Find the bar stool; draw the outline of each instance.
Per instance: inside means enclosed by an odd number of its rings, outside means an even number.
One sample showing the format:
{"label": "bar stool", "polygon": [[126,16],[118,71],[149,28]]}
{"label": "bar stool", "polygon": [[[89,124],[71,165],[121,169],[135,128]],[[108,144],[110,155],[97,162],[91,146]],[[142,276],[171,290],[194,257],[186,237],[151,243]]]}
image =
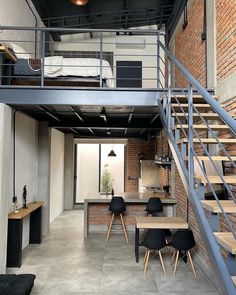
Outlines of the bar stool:
{"label": "bar stool", "polygon": [[144,258],[144,275],[146,272],[149,259],[149,258],[151,251],[158,251],[159,256],[163,271],[166,276],[166,272],[162,257],[161,251],[159,251],[167,245],[166,242],[165,238],[164,231],[160,229],[149,229],[147,232],[141,245],[147,248]]}
{"label": "bar stool", "polygon": [[152,214],[159,212],[163,212],[163,208],[162,203],[160,199],[161,198],[156,197],[152,197],[150,198],[149,198],[146,209],[144,210],[146,211],[148,216],[152,216]]}
{"label": "bar stool", "polygon": [[112,215],[110,223],[108,229],[106,240],[106,243],[108,240],[110,235],[111,229],[115,216],[120,216],[121,222],[126,240],[128,244],[128,237],[124,222],[123,217],[123,213],[126,209],[124,200],[123,198],[119,196],[114,196],[116,197],[112,197],[109,207],[109,211],[113,212],[112,213]]}
{"label": "bar stool", "polygon": [[171,261],[171,265],[175,257],[174,273],[175,276],[180,250],[185,252],[184,256],[182,256],[182,258],[186,256],[187,255],[191,267],[194,275],[196,278],[196,272],[193,263],[191,255],[189,250],[193,248],[196,244],[195,245],[195,240],[192,231],[187,229],[188,230],[178,230],[174,235],[172,241],[169,245],[176,249],[175,250],[172,257]]}

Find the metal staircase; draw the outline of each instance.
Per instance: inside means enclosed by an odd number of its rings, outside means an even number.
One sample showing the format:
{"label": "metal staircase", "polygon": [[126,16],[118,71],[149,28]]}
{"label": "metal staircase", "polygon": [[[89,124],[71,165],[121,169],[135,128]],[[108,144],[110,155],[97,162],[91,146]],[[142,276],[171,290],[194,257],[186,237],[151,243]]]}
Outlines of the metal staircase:
{"label": "metal staircase", "polygon": [[[165,58],[159,56],[163,64],[167,60],[168,75],[168,79],[161,78],[167,83],[168,87],[164,87],[160,80],[159,83],[164,91],[163,97],[159,102],[159,112],[172,154],[199,226],[218,284],[218,290],[221,295],[231,295],[236,294],[236,262],[235,258],[236,252],[236,235],[232,223],[228,214],[236,213],[236,198],[232,190],[231,185],[236,183],[236,173],[232,175],[225,175],[222,166],[223,161],[232,169],[236,172],[236,157],[230,155],[229,147],[236,144],[236,122],[220,105],[214,97],[198,82],[193,77],[162,43],[157,41],[160,48],[159,52],[164,52]],[[188,83],[188,88],[174,89],[171,84],[173,75],[176,74],[176,69],[178,74],[183,75]],[[229,200],[220,200],[215,187],[221,186],[225,191]],[[205,200],[205,189],[210,190],[213,200]],[[224,220],[227,230],[221,232],[220,223],[220,219]],[[227,254],[227,258],[223,257],[222,252],[222,248]],[[221,135],[227,133],[227,137]]]}

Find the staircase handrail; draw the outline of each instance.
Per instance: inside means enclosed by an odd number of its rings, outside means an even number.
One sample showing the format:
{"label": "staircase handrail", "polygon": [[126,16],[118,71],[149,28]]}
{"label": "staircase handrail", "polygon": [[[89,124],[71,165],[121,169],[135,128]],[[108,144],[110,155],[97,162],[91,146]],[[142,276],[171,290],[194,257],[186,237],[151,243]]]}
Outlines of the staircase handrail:
{"label": "staircase handrail", "polygon": [[216,100],[212,98],[212,97],[206,89],[193,77],[190,73],[174,56],[166,47],[161,41],[157,41],[159,46],[160,46],[167,55],[170,60],[175,64],[187,79],[202,96],[203,98],[221,118],[229,127],[234,134],[236,135],[236,123],[234,119],[228,114],[229,113],[222,108],[221,108]]}

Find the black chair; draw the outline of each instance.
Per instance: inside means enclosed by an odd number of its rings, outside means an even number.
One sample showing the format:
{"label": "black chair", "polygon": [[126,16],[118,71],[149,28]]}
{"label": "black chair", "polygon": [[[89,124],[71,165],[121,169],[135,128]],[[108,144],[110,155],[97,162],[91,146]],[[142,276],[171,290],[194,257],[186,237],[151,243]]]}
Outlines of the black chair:
{"label": "black chair", "polygon": [[162,267],[164,274],[166,274],[165,266],[164,265],[161,252],[160,250],[166,246],[167,245],[166,242],[165,236],[163,230],[159,229],[149,229],[147,232],[141,245],[147,248],[144,258],[144,275],[146,272],[149,259],[149,258],[151,251],[158,251],[159,256]]}
{"label": "black chair", "polygon": [[174,235],[172,241],[169,245],[176,249],[173,254],[171,261],[171,265],[175,257],[174,274],[175,275],[180,251],[184,251],[185,253],[182,257],[182,258],[186,256],[187,255],[191,267],[194,275],[196,278],[196,274],[191,255],[189,250],[193,248],[196,245],[195,240],[193,234],[191,230],[178,230]]}
{"label": "black chair", "polygon": [[162,212],[163,210],[162,202],[161,202],[160,198],[156,197],[151,197],[148,201],[147,206],[145,210],[147,213],[147,215],[152,216],[152,214],[159,212]]}
{"label": "black chair", "polygon": [[124,222],[123,217],[123,213],[126,209],[125,203],[123,198],[118,196],[114,196],[116,197],[112,197],[109,207],[109,209],[112,213],[112,215],[110,223],[108,229],[106,240],[106,243],[108,240],[110,235],[111,229],[115,216],[120,216],[121,222],[126,240],[128,244],[128,237]]}

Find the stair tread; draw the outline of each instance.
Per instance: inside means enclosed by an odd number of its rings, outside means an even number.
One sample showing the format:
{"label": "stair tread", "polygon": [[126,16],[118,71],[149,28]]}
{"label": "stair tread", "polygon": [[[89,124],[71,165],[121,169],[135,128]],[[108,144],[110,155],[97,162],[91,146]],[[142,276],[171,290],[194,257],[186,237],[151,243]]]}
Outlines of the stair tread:
{"label": "stair tread", "polygon": [[[214,161],[230,161],[228,157],[226,156],[211,156],[211,159]],[[207,156],[199,156],[196,158],[200,161],[210,161],[210,158]],[[236,161],[236,156],[231,156],[232,160],[235,161]],[[188,161],[188,157],[187,156],[184,158],[187,162]]]}
{"label": "stair tread", "polygon": [[[211,106],[209,104],[205,103],[194,103],[194,105],[196,108],[211,109]],[[179,104],[177,103],[173,103],[171,104],[173,108],[180,108]],[[182,103],[181,106],[183,108],[188,108],[188,104],[186,103]]]}
{"label": "stair tread", "polygon": [[[188,101],[188,97],[184,96],[186,95],[181,94],[177,94],[170,96],[173,98],[171,99],[175,101],[176,97],[177,98],[179,102],[184,101]],[[193,96],[193,101],[198,102],[205,102],[205,100],[201,95],[195,94]],[[213,98],[217,100],[218,97],[216,96],[212,96]]]}
{"label": "stair tread", "polygon": [[[228,144],[234,144],[236,143],[236,139],[235,138],[231,139],[219,138],[218,139],[221,143]],[[216,144],[218,143],[216,139],[212,138],[203,138],[201,139],[203,143],[212,144]],[[178,144],[183,143],[188,143],[188,139],[187,138],[183,138],[177,141]],[[196,138],[194,138],[193,141],[195,143],[199,143],[199,140]]]}
{"label": "stair tread", "polygon": [[[209,212],[216,213],[222,213],[222,212],[217,202],[218,201],[212,200],[202,200],[201,203],[203,208],[209,211]],[[221,205],[226,213],[236,213],[236,205],[234,201],[232,200],[223,200],[219,201]]]}
{"label": "stair tread", "polygon": [[[226,125],[210,124],[208,126],[201,124],[194,124],[193,127],[195,130],[208,130],[208,127],[212,129],[213,130],[227,130],[230,128]],[[188,124],[181,124],[183,125],[178,124],[174,126],[173,129],[188,129]]]}
{"label": "stair tread", "polygon": [[[212,184],[221,184],[223,183],[220,177],[218,176],[211,176],[207,175],[207,176],[209,180]],[[236,176],[223,176],[224,179],[226,183],[231,184],[236,184]],[[196,181],[199,181],[204,184],[207,184],[208,182],[204,175],[196,175],[195,178]]]}
{"label": "stair tread", "polygon": [[[201,113],[201,116],[204,118],[219,118],[219,115],[215,113]],[[182,117],[186,118],[184,117],[188,116],[188,113],[173,113],[172,116],[175,117]],[[200,117],[198,113],[193,113],[193,117]]]}
{"label": "stair tread", "polygon": [[234,238],[233,234],[230,232],[215,232],[214,235],[218,243],[222,246],[232,254],[236,254],[236,240]]}

